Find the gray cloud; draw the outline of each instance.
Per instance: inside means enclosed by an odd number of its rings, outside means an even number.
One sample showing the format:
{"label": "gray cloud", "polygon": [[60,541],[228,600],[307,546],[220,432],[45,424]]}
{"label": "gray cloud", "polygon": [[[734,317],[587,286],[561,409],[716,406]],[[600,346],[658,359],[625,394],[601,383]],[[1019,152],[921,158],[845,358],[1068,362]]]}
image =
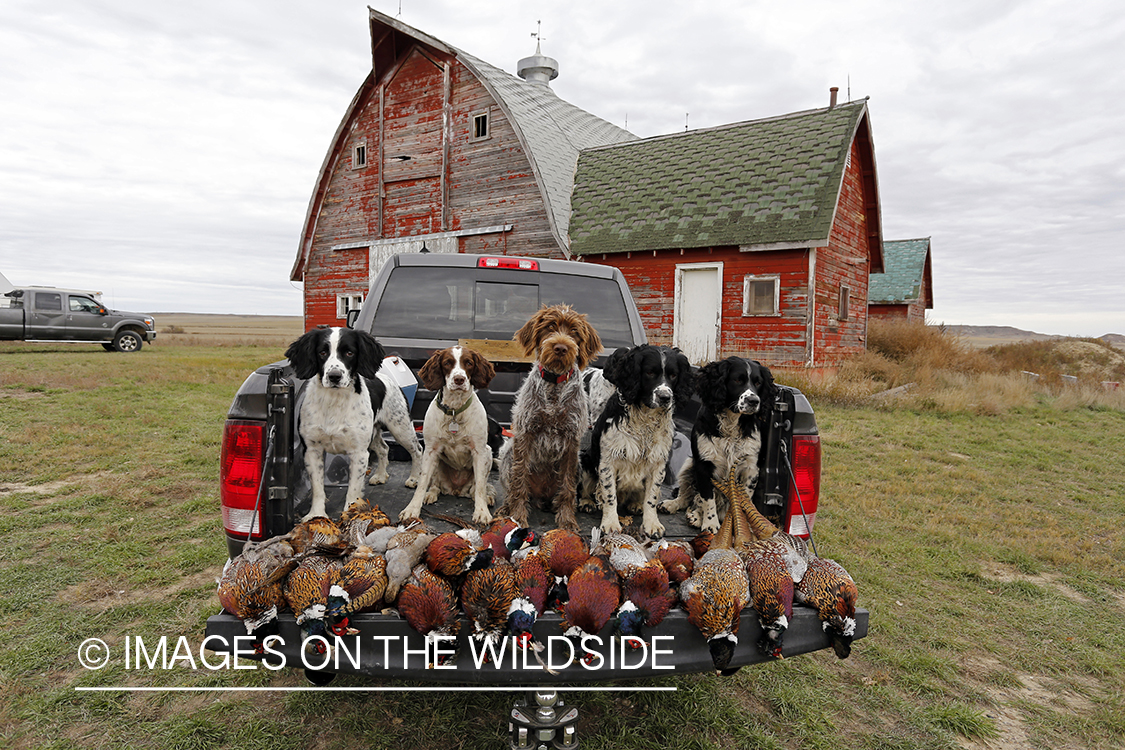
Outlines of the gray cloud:
{"label": "gray cloud", "polygon": [[[549,8],[468,5],[440,0],[403,0],[402,21],[514,73],[516,60],[534,52],[536,20],[543,21],[543,52],[559,60],[562,75],[552,85],[564,99],[644,136],[662,133],[704,127],[824,106],[833,84],[854,98],[870,96],[885,238],[933,237],[935,322],[1008,325],[1079,336],[1125,331],[1120,279],[1125,278],[1125,116],[1125,20],[1109,0],[944,3],[712,2],[701,8],[628,0],[608,4],[587,0]],[[72,285],[112,291],[116,305],[151,310],[300,314],[301,294],[287,281],[313,182],[343,111],[369,69],[365,2],[212,2],[157,4],[128,0],[52,3],[5,3],[0,11],[0,230],[0,270],[17,283]],[[398,0],[382,0],[373,6],[394,17]]]}

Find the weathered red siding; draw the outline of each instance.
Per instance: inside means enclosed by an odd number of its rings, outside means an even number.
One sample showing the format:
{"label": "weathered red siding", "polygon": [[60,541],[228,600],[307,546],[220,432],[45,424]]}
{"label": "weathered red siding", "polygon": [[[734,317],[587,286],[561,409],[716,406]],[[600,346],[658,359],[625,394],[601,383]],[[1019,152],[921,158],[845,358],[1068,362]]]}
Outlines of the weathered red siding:
{"label": "weathered red siding", "polygon": [[[862,162],[857,143],[853,141],[827,249],[818,248],[815,267],[814,336],[812,366],[832,366],[840,364],[846,357],[865,350],[867,322],[867,296],[870,262],[868,248],[867,201],[876,199],[865,191]],[[841,321],[838,316],[841,286],[850,288],[849,318]]]}
{"label": "weathered red siding", "polygon": [[[806,362],[806,345],[808,278],[808,252],[804,250],[788,250],[757,252],[742,252],[732,247],[722,247],[598,256],[588,256],[587,261],[618,267],[625,277],[641,315],[650,344],[672,345],[674,329],[674,294],[676,266],[680,264],[723,262],[722,319],[720,325],[719,357],[743,356],[759,360],[773,366],[800,366]],[[748,275],[778,275],[780,280],[779,315],[742,316],[744,278]]]}
{"label": "weathered red siding", "polygon": [[[368,286],[368,247],[331,251],[334,245],[378,239],[403,238],[445,231],[512,225],[512,232],[459,237],[459,251],[561,257],[531,165],[502,109],[467,67],[417,45],[402,55],[399,63],[357,105],[332,164],[323,200],[314,219],[316,228],[304,275],[305,327],[340,324],[335,303],[338,294],[365,294]],[[481,111],[489,113],[489,138],[472,140],[472,117]],[[354,147],[366,145],[367,167],[352,168]]]}
{"label": "weathered red siding", "polygon": [[925,322],[925,308],[921,301],[916,301],[911,303],[897,304],[873,304],[869,306],[869,315],[871,319],[894,320],[906,320],[912,322]]}

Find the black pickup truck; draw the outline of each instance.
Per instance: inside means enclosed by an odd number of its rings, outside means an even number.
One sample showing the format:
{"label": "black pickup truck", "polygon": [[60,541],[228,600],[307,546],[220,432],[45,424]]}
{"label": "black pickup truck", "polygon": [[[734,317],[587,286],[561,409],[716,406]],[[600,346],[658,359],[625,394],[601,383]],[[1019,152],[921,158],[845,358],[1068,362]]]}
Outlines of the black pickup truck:
{"label": "black pickup truck", "polygon": [[[490,416],[507,427],[513,398],[531,364],[511,341],[512,335],[541,305],[565,302],[587,314],[603,340],[606,356],[618,347],[646,343],[644,329],[625,281],[617,269],[593,264],[553,260],[452,254],[402,254],[388,260],[377,275],[353,327],[373,333],[387,350],[416,372],[434,351],[460,343],[484,351],[498,371],[489,388],[479,394]],[[705,641],[681,609],[674,609],[660,626],[649,631],[655,653],[621,655],[608,641],[610,625],[602,635],[604,661],[594,670],[576,661],[554,675],[520,661],[498,660],[478,668],[468,645],[468,627],[462,627],[455,669],[429,669],[423,639],[395,614],[369,613],[353,617],[350,625],[360,631],[354,645],[336,649],[338,662],[311,665],[303,662],[298,629],[291,615],[281,615],[281,633],[285,646],[276,648],[288,666],[303,667],[312,680],[335,672],[451,683],[518,685],[550,685],[714,671]],[[230,556],[238,555],[251,529],[254,540],[285,533],[310,509],[310,486],[304,473],[303,448],[295,426],[306,382],[296,378],[286,360],[263,366],[248,377],[235,396],[224,427],[221,462],[221,511]],[[811,405],[799,390],[782,386],[763,445],[767,461],[753,501],[781,529],[806,537],[817,512],[820,477],[820,441]],[[831,646],[813,609],[797,605],[785,639],[784,656],[805,653]],[[393,461],[387,484],[367,487],[366,496],[394,519],[414,493],[403,486],[410,464]],[[675,471],[686,456],[697,402],[677,412],[678,437],[662,490],[667,498],[674,491]],[[755,612],[748,608],[743,612],[739,642],[732,667],[766,661],[755,645],[761,635]],[[208,648],[234,651],[236,636],[246,636],[244,625],[230,614],[217,614],[207,621]],[[325,463],[329,515],[341,513],[347,481],[346,458],[328,456]],[[535,636],[543,641],[561,634],[559,616],[549,612],[537,622]],[[663,516],[667,537],[693,537],[698,533],[680,516]],[[411,413],[419,430],[433,393],[418,387]],[[466,516],[453,499],[444,496],[427,508],[441,514]],[[553,517],[533,510],[531,524],[541,532],[553,526]],[[868,612],[858,611],[856,639],[867,635]],[[579,521],[586,533],[599,519],[580,512]],[[440,532],[455,528],[429,517],[426,523]]]}

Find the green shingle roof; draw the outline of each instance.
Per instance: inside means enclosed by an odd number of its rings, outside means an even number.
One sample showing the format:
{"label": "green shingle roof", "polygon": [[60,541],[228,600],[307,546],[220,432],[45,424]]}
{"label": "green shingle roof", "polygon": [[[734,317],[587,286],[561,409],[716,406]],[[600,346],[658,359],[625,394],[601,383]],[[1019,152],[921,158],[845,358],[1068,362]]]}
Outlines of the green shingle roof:
{"label": "green shingle roof", "polygon": [[870,275],[868,297],[869,303],[882,304],[895,304],[917,300],[922,297],[926,261],[930,250],[930,237],[909,240],[889,241],[883,242],[884,273],[874,273]]}
{"label": "green shingle roof", "polygon": [[830,108],[584,150],[578,158],[570,221],[571,253],[577,255],[659,249],[730,245],[764,245],[780,243],[827,242],[851,143],[867,103],[863,101]]}

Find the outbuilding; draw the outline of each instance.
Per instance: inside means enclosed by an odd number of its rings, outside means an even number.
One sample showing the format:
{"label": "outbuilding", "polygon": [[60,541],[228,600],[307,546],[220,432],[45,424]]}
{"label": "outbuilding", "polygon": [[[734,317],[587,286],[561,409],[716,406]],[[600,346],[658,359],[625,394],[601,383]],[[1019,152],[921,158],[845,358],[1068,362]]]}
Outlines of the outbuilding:
{"label": "outbuilding", "polygon": [[926,311],[933,308],[933,299],[930,237],[906,240],[888,241],[883,244],[884,272],[871,274],[868,305],[870,316],[874,318],[903,320],[924,323]]}

